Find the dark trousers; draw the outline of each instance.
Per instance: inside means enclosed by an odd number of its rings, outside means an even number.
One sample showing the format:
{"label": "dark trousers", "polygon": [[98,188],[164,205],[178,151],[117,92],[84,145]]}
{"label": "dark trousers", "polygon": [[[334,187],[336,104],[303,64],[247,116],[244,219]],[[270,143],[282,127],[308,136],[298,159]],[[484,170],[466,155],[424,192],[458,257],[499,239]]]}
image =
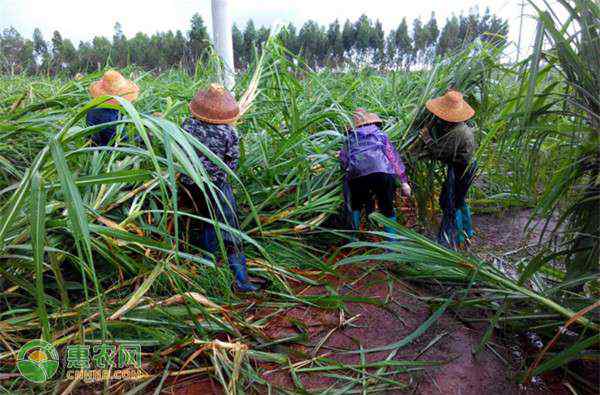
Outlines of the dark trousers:
{"label": "dark trousers", "polygon": [[394,175],[385,173],[374,173],[355,178],[349,180],[350,198],[350,205],[352,210],[356,212],[366,206],[368,212],[372,210],[373,196],[377,200],[379,209],[385,216],[390,217],[394,215],[394,201],[396,189],[396,181]]}
{"label": "dark trousers", "polygon": [[[220,223],[236,230],[240,230],[237,214],[237,204],[230,184],[224,181],[215,191],[216,197],[211,194],[207,186],[206,195],[195,183],[189,184],[181,184],[179,190],[180,199],[179,203],[182,209],[206,218],[215,220]],[[242,246],[242,242],[238,236],[222,226],[217,227],[212,223],[194,219],[191,219],[189,224],[190,234],[190,243],[214,254],[218,249],[218,241],[217,232],[219,232],[228,254],[243,252]]]}
{"label": "dark trousers", "polygon": [[442,222],[438,236],[438,242],[445,245],[450,245],[454,244],[457,237],[455,220],[456,214],[456,210],[462,208],[466,203],[466,196],[471,185],[475,177],[477,169],[477,161],[470,163],[451,163],[447,165],[447,174],[440,196],[439,202],[443,212]]}

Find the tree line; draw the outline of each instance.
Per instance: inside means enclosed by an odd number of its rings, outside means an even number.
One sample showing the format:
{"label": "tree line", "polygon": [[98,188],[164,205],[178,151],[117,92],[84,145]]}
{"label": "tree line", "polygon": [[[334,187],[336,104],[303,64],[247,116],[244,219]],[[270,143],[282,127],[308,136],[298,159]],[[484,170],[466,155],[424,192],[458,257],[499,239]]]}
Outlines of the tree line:
{"label": "tree line", "polygon": [[[301,55],[308,65],[314,68],[330,67],[337,68],[350,64],[365,65],[382,68],[396,68],[409,69],[414,66],[426,66],[432,64],[436,58],[460,49],[478,37],[495,45],[505,45],[509,23],[486,10],[482,15],[476,10],[448,18],[440,29],[434,12],[426,22],[415,18],[411,25],[404,17],[397,27],[386,34],[379,19],[374,21],[364,14],[355,21],[346,20],[342,26],[337,19],[326,27],[310,19],[298,29],[292,24],[287,25],[279,37],[291,53]],[[119,23],[115,25],[112,40],[103,36],[96,36],[90,41],[81,41],[76,48],[70,39],[62,37],[59,31],[54,31],[50,42],[45,40],[40,30],[35,28],[32,39],[25,38],[13,27],[5,29],[0,36],[0,72],[7,74],[40,74],[53,75],[95,71],[105,66],[122,67],[133,64],[148,70],[159,71],[174,67],[185,68],[192,73],[197,63],[210,47],[209,35],[203,20],[198,13],[191,18],[189,30],[184,33],[180,30],[156,33],[150,36],[141,32],[130,38],[125,36]],[[242,32],[235,23],[232,28],[235,68],[244,69],[252,62],[268,38],[270,31],[265,27],[256,27],[253,21],[249,20]]]}

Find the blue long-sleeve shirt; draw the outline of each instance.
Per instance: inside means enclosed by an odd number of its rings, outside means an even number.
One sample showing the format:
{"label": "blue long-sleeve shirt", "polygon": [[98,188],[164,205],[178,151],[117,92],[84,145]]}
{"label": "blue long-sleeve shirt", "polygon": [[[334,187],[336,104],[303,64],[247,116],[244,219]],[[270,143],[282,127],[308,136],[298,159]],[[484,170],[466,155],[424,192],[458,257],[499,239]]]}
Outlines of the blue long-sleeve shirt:
{"label": "blue long-sleeve shirt", "polygon": [[[93,108],[86,113],[86,121],[89,126],[94,126],[119,120],[120,114],[118,110],[106,108]],[[95,133],[91,138],[94,143],[99,146],[107,146],[116,133],[116,126],[112,125],[102,129]]]}

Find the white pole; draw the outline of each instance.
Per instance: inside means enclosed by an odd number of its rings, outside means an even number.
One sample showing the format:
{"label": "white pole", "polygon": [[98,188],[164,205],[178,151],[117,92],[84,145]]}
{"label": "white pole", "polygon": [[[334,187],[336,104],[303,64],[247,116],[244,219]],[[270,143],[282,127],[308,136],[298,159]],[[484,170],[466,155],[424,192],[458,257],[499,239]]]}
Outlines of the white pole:
{"label": "white pole", "polygon": [[523,0],[521,4],[520,20],[518,37],[517,52],[516,61],[518,62],[520,59],[521,47],[522,37],[523,21],[524,13],[525,1]]}
{"label": "white pole", "polygon": [[217,52],[223,61],[224,65],[224,72],[222,78],[223,85],[231,90],[235,83],[235,74],[233,58],[233,47],[231,29],[231,18],[229,13],[228,0],[212,0],[212,14],[213,36],[214,45]]}

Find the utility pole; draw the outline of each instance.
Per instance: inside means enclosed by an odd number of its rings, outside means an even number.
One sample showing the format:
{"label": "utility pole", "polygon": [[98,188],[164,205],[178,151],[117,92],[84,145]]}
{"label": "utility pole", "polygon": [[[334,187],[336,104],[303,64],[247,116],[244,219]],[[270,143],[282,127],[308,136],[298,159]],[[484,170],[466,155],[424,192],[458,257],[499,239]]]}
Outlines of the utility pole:
{"label": "utility pole", "polygon": [[231,18],[229,12],[229,0],[212,0],[212,14],[213,36],[214,47],[223,62],[224,68],[222,78],[223,85],[231,91],[235,83],[235,73],[233,57],[233,46],[231,30],[232,29]]}
{"label": "utility pole", "polygon": [[523,20],[524,14],[525,0],[523,0],[521,4],[520,20],[518,37],[517,52],[516,60],[517,64],[520,59],[521,49],[522,40],[522,36]]}

